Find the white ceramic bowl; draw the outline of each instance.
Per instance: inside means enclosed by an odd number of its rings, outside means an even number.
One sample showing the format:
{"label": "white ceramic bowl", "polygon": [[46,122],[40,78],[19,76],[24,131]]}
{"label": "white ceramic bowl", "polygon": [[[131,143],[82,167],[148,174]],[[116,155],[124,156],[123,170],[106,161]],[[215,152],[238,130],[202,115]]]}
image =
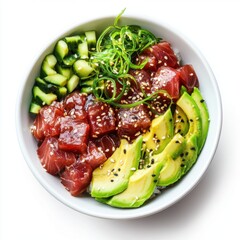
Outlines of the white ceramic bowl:
{"label": "white ceramic bowl", "polygon": [[146,19],[131,17],[126,17],[122,16],[120,24],[136,24],[148,29],[158,36],[170,42],[174,48],[177,48],[180,52],[184,63],[189,63],[193,65],[199,78],[201,91],[208,106],[211,121],[208,136],[205,145],[196,163],[188,174],[175,186],[167,190],[147,204],[137,209],[118,209],[100,203],[89,197],[73,197],[65,189],[60,182],[58,178],[52,176],[44,171],[36,154],[37,144],[30,132],[30,127],[32,120],[29,116],[28,110],[32,92],[31,91],[35,78],[39,73],[41,63],[45,55],[51,52],[56,42],[60,37],[69,35],[79,31],[95,29],[100,31],[107,26],[113,23],[115,17],[108,17],[95,20],[81,24],[66,32],[53,41],[40,55],[36,62],[32,66],[28,75],[22,85],[19,94],[17,104],[16,114],[17,132],[20,146],[22,150],[24,157],[32,172],[45,189],[63,203],[68,206],[82,213],[98,217],[113,219],[124,219],[137,218],[150,215],[161,211],[176,203],[193,189],[205,173],[215,153],[221,132],[222,116],[221,100],[217,84],[213,74],[208,64],[205,59],[196,47],[184,36],[169,26]]}

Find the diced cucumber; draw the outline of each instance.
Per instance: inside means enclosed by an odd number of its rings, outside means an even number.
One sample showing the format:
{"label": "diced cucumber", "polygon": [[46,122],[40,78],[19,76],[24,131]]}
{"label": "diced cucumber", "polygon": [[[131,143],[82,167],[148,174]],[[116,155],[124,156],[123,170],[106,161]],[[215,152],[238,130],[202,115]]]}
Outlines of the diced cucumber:
{"label": "diced cucumber", "polygon": [[85,40],[85,42],[79,43],[78,46],[78,53],[81,59],[87,59],[88,57],[88,44]]}
{"label": "diced cucumber", "polygon": [[42,105],[46,104],[49,105],[55,100],[57,100],[57,95],[56,95],[52,93],[46,93],[41,90],[38,86],[34,86],[33,89],[33,96],[36,101],[39,101],[39,99],[42,103]]}
{"label": "diced cucumber", "polygon": [[62,75],[66,77],[68,79],[71,77],[72,73],[72,68],[64,67],[60,66],[62,65],[57,64],[56,67],[57,72]]}
{"label": "diced cucumber", "polygon": [[86,31],[85,33],[87,42],[90,49],[93,48],[97,47],[96,46],[96,32],[94,31]]}
{"label": "diced cucumber", "polygon": [[78,43],[82,40],[80,36],[81,35],[76,35],[72,36],[69,36],[64,38],[64,40],[67,44],[70,50],[75,51],[76,51],[76,50],[78,47]]}
{"label": "diced cucumber", "polygon": [[88,94],[92,93],[93,90],[92,87],[82,87],[80,90],[81,93],[84,93]]}
{"label": "diced cucumber", "polygon": [[55,85],[48,83],[39,77],[38,76],[35,80],[35,85],[37,85],[40,89],[46,93],[54,92],[58,90],[56,89],[59,88]]}
{"label": "diced cucumber", "polygon": [[63,58],[68,55],[69,49],[67,43],[63,40],[59,40],[56,44],[55,46],[54,53],[56,57],[59,62],[62,62]]}
{"label": "diced cucumber", "polygon": [[67,92],[67,88],[65,87],[59,87],[56,93],[58,98],[59,99],[60,99],[66,96]]}
{"label": "diced cucumber", "polygon": [[64,76],[60,74],[57,74],[53,75],[47,76],[43,79],[46,81],[50,83],[54,84],[58,86],[62,86],[61,87],[66,85],[67,81],[67,78]]}
{"label": "diced cucumber", "polygon": [[29,110],[29,112],[34,114],[38,114],[41,108],[41,105],[38,104],[34,102],[31,102]]}
{"label": "diced cucumber", "polygon": [[56,66],[57,61],[56,57],[52,54],[48,54],[50,55],[47,55],[43,61],[41,69],[41,76],[45,77],[45,76],[57,74],[56,73],[55,69],[54,71],[55,64]]}
{"label": "diced cucumber", "polygon": [[63,63],[64,65],[68,67],[71,67],[79,57],[78,54],[71,54],[67,55],[65,58],[64,56]]}
{"label": "diced cucumber", "polygon": [[52,54],[50,54],[46,56],[44,60],[45,61],[46,61],[49,66],[49,67],[54,68],[55,64],[56,66],[57,61],[56,57]]}
{"label": "diced cucumber", "polygon": [[86,87],[92,87],[93,83],[93,79],[91,79],[89,80],[81,81],[81,86]]}
{"label": "diced cucumber", "polygon": [[88,62],[85,60],[77,60],[73,65],[73,69],[78,76],[81,77],[88,77],[93,71],[94,70],[92,66],[90,66],[89,62]]}
{"label": "diced cucumber", "polygon": [[67,89],[70,94],[78,85],[79,83],[79,77],[76,75],[74,73],[68,81],[67,84]]}

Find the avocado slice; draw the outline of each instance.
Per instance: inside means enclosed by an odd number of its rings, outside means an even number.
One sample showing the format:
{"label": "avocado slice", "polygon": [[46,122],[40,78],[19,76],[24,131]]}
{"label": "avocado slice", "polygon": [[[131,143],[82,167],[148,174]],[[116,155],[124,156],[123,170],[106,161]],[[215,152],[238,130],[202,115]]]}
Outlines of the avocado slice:
{"label": "avocado slice", "polygon": [[172,184],[178,181],[182,176],[182,166],[185,166],[183,165],[182,164],[182,159],[180,156],[175,159],[173,159],[170,157],[169,156],[164,166],[161,170],[158,183],[158,186],[167,186]]}
{"label": "avocado slice", "polygon": [[[182,159],[181,157],[186,146],[186,141],[184,137],[181,134],[177,133],[166,147],[163,152],[165,158],[165,162],[163,167],[160,172],[158,184],[156,185],[161,186],[167,186],[174,183],[178,180],[180,179],[183,174],[183,166]],[[158,156],[154,156],[157,157],[158,159]]]}
{"label": "avocado slice", "polygon": [[198,106],[192,97],[186,92],[184,92],[182,96],[179,99],[176,104],[184,111],[188,119],[189,125],[189,129],[185,137],[188,138],[192,135],[195,135],[197,138],[198,146],[202,144],[202,120],[199,108],[198,107]]}
{"label": "avocado slice", "polygon": [[90,192],[92,197],[99,198],[107,198],[111,196],[115,195],[123,191],[127,188],[129,179],[132,174],[136,171],[138,167],[141,154],[142,140],[142,136],[139,136],[133,143],[129,143],[125,138],[121,140],[119,148],[117,148],[111,157],[101,166],[93,171],[92,180],[90,186]]}
{"label": "avocado slice", "polygon": [[209,114],[206,103],[203,98],[201,93],[199,89],[195,87],[192,94],[191,95],[194,100],[196,103],[199,109],[202,121],[202,137],[201,141],[199,145],[199,154],[202,149],[206,140],[208,132],[209,126]]}
{"label": "avocado slice", "polygon": [[[208,115],[206,114],[206,110],[204,105],[202,106],[203,110],[201,111],[199,107],[200,103],[202,104],[200,92],[196,88],[194,95],[195,99],[187,93],[186,91],[183,91],[183,94],[177,102],[176,111],[174,114],[174,122],[175,132],[181,133],[184,137],[186,141],[185,147],[183,151],[177,158],[178,159],[169,158],[160,173],[159,181],[157,186],[167,186],[174,183],[180,179],[184,175],[188,172],[196,161],[198,156],[199,150],[202,146],[203,142],[206,137],[204,135],[208,133],[202,133],[204,127],[202,123],[203,119],[203,112],[208,120]],[[195,100],[198,99],[198,105]],[[176,120],[181,119],[181,122]]]}
{"label": "avocado slice", "polygon": [[177,105],[173,115],[174,123],[174,134],[179,133],[184,136],[186,135],[189,129],[189,125],[187,116],[186,115],[182,109],[178,106]]}
{"label": "avocado slice", "polygon": [[125,191],[114,196],[112,198],[105,202],[106,203],[114,207],[125,208],[136,208],[142,205],[145,201],[151,197],[156,187],[158,180],[159,173],[162,167],[162,164],[163,163],[159,162],[154,164],[145,169],[140,169],[135,172],[134,173],[130,178],[129,182],[128,187]]}
{"label": "avocado slice", "polygon": [[152,156],[152,164],[149,164],[142,169],[139,169],[130,177],[127,189],[124,191],[116,195],[109,199],[101,199],[103,200],[97,199],[100,201],[112,206],[122,208],[135,208],[140,206],[152,196],[155,189],[158,183],[159,179],[159,175],[161,170],[164,166],[169,158],[175,158],[183,151],[185,144],[184,138],[180,134],[176,134],[163,151],[160,153]]}
{"label": "avocado slice", "polygon": [[159,153],[163,150],[172,138],[174,134],[173,129],[173,118],[172,113],[170,107],[164,114],[159,116],[152,121],[149,131],[143,135],[143,149],[146,151],[147,155],[151,155]]}
{"label": "avocado slice", "polygon": [[[203,120],[202,113],[199,108],[199,104],[197,104],[193,97],[188,94],[187,92],[183,92],[183,94],[177,102],[177,106],[178,106],[183,110],[186,115],[188,119],[189,125],[189,127],[188,131],[185,136],[186,142],[186,146],[183,152],[180,156],[179,158],[181,158],[182,174],[183,175],[187,173],[193,165],[197,159],[199,151],[199,150],[202,146],[205,136],[203,135],[208,133],[202,133],[203,129],[202,118]],[[197,90],[194,91],[196,91],[194,95],[196,99],[199,98],[199,92],[197,97]]]}
{"label": "avocado slice", "polygon": [[197,136],[193,135],[186,139],[186,146],[183,152],[180,157],[181,157],[183,166],[183,175],[187,173],[191,168],[196,161],[198,156],[198,149],[199,149],[198,145]]}

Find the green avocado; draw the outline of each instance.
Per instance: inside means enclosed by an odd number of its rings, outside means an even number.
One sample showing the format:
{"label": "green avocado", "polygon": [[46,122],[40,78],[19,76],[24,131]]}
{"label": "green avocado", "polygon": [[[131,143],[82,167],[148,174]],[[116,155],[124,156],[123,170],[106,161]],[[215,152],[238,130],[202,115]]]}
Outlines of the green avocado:
{"label": "green avocado", "polygon": [[180,156],[175,159],[168,157],[166,162],[164,166],[161,170],[159,177],[158,186],[165,186],[163,187],[170,185],[174,183],[180,179],[182,175],[182,160]]}
{"label": "green avocado", "polygon": [[167,186],[174,183],[178,180],[190,170],[193,165],[196,161],[200,150],[206,138],[208,126],[208,114],[207,109],[202,100],[202,98],[198,89],[194,89],[194,91],[191,96],[185,91],[177,102],[176,109],[174,115],[174,132],[177,132],[184,136],[186,143],[182,153],[175,159],[169,158],[160,173],[159,179],[158,186]]}
{"label": "green avocado", "polygon": [[177,105],[173,115],[174,123],[174,134],[179,133],[184,136],[185,135],[186,135],[189,129],[189,124],[188,119],[186,115],[182,109],[178,106]]}
{"label": "green avocado", "polygon": [[140,169],[138,170],[130,177],[128,187],[125,191],[116,195],[109,199],[106,203],[114,207],[125,208],[136,208],[142,205],[145,201],[151,197],[156,187],[158,180],[159,173],[162,167],[162,163],[155,163],[145,169]]}
{"label": "green avocado", "polygon": [[195,135],[197,137],[198,147],[202,142],[202,120],[199,108],[198,106],[192,97],[186,92],[184,92],[182,96],[179,99],[176,104],[184,111],[188,119],[189,124],[189,128],[188,131],[185,136],[187,140],[191,135]]}
{"label": "green avocado", "polygon": [[178,106],[183,110],[186,115],[188,120],[189,126],[188,132],[185,134],[186,144],[185,148],[183,152],[179,157],[179,161],[181,162],[182,170],[182,175],[186,174],[191,168],[196,161],[199,153],[205,141],[208,129],[208,118],[209,118],[207,109],[205,103],[203,103],[201,95],[198,89],[196,87],[193,92],[190,96],[187,92],[183,92],[183,94],[177,102],[177,106]]}
{"label": "green avocado", "polygon": [[182,175],[186,174],[191,168],[197,159],[198,155],[198,148],[199,150],[197,138],[195,135],[191,135],[190,137],[186,139],[186,146],[184,150],[182,155],[180,156],[182,161],[183,170]]}
{"label": "green avocado", "polygon": [[170,107],[164,114],[159,116],[152,121],[149,131],[143,135],[143,149],[146,151],[147,155],[152,155],[161,152],[169,142],[172,138],[174,134],[173,129],[173,118],[172,113]]}
{"label": "green avocado", "polygon": [[[162,115],[154,119],[148,132],[131,144],[124,140],[121,140],[121,145],[102,167],[97,169],[93,173],[93,178],[91,186],[91,194],[98,201],[114,207],[123,208],[136,208],[144,204],[154,193],[155,187],[165,187],[175,183],[179,180],[189,171],[196,161],[206,139],[209,125],[209,116],[207,108],[198,89],[194,89],[193,93],[190,96],[185,90],[176,103],[176,107],[172,115],[170,108]],[[117,169],[124,169],[123,177],[118,171],[116,177],[114,174]],[[120,165],[121,160],[126,157],[124,166]],[[127,149],[126,154],[122,154],[124,149]],[[142,159],[146,164],[141,164]]]}
{"label": "green avocado", "polygon": [[155,189],[158,183],[159,179],[159,175],[161,170],[164,166],[168,160],[168,158],[175,158],[183,151],[185,144],[185,140],[180,134],[176,134],[161,153],[152,156],[152,163],[146,166],[142,169],[139,169],[130,177],[127,189],[124,191],[116,195],[109,199],[98,200],[104,202],[109,205],[116,207],[123,208],[135,208],[140,206],[152,196]]}
{"label": "green avocado", "polygon": [[[185,149],[186,145],[186,141],[184,137],[181,134],[177,133],[166,147],[163,152],[165,160],[163,167],[161,170],[159,175],[158,186],[167,186],[174,183],[181,178],[183,170],[182,160],[180,157]],[[158,156],[154,156],[157,157],[156,161],[158,161]]]}
{"label": "green avocado", "polygon": [[209,126],[209,114],[206,103],[205,102],[203,98],[199,89],[198,88],[194,88],[194,90],[192,94],[191,95],[194,100],[196,103],[199,109],[202,121],[202,137],[201,141],[199,145],[199,152],[201,151],[206,140],[208,132]]}
{"label": "green avocado", "polygon": [[142,136],[139,136],[133,143],[129,143],[125,138],[121,140],[119,148],[117,148],[111,157],[102,165],[98,168],[93,171],[92,180],[90,186],[90,192],[92,197],[99,198],[107,198],[111,196],[115,195],[123,191],[127,188],[129,179],[132,174],[138,169],[139,162],[141,154],[142,140]]}

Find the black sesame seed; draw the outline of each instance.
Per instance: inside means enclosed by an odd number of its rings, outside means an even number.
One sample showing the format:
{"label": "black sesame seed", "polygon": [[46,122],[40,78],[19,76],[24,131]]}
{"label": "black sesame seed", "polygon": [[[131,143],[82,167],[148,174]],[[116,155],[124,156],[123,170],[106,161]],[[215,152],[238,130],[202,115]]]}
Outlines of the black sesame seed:
{"label": "black sesame seed", "polygon": [[151,159],[151,164],[154,164],[154,159]]}
{"label": "black sesame seed", "polygon": [[152,166],[148,165],[147,164],[147,168],[150,168]]}
{"label": "black sesame seed", "polygon": [[187,152],[186,151],[185,156],[188,156],[189,152]]}
{"label": "black sesame seed", "polygon": [[121,168],[118,168],[119,173],[121,170]]}
{"label": "black sesame seed", "polygon": [[109,181],[114,182],[114,180],[112,179]]}
{"label": "black sesame seed", "polygon": [[154,183],[157,183],[159,181],[156,179],[155,178]]}
{"label": "black sesame seed", "polygon": [[182,153],[181,152],[180,157],[183,157],[184,155],[184,153]]}
{"label": "black sesame seed", "polygon": [[152,173],[152,177],[155,177],[157,175],[153,174]]}
{"label": "black sesame seed", "polygon": [[194,147],[192,147],[191,150],[194,151],[197,149]]}
{"label": "black sesame seed", "polygon": [[176,144],[180,143],[177,139],[175,142],[176,143],[178,143]]}
{"label": "black sesame seed", "polygon": [[201,99],[200,102],[202,103],[206,100],[203,99]]}
{"label": "black sesame seed", "polygon": [[190,119],[190,122],[193,122],[193,119]]}
{"label": "black sesame seed", "polygon": [[123,151],[125,155],[127,151],[126,150],[125,148]]}
{"label": "black sesame seed", "polygon": [[118,176],[118,174],[116,173],[114,173],[114,176]]}
{"label": "black sesame seed", "polygon": [[186,165],[182,164],[179,166],[183,167]]}

